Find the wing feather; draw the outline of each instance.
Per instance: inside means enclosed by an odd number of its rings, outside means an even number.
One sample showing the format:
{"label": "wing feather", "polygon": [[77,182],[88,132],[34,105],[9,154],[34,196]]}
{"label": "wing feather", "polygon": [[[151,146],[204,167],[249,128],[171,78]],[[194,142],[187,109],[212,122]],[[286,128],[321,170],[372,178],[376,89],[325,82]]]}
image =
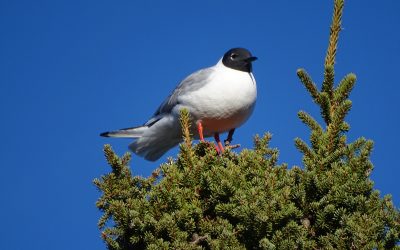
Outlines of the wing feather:
{"label": "wing feather", "polygon": [[154,117],[158,116],[164,113],[169,113],[178,102],[179,96],[190,91],[195,91],[199,89],[205,85],[207,81],[214,71],[213,67],[209,67],[195,72],[184,79],[162,103],[155,112]]}

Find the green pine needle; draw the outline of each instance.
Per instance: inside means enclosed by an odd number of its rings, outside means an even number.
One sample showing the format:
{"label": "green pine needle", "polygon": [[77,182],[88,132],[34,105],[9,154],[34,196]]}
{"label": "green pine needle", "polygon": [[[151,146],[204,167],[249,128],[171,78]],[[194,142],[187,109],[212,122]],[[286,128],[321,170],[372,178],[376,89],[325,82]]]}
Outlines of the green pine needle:
{"label": "green pine needle", "polygon": [[318,102],[319,94],[319,93],[315,84],[312,80],[311,78],[308,74],[304,69],[298,69],[297,72],[297,74],[299,78],[308,91],[315,102]]}

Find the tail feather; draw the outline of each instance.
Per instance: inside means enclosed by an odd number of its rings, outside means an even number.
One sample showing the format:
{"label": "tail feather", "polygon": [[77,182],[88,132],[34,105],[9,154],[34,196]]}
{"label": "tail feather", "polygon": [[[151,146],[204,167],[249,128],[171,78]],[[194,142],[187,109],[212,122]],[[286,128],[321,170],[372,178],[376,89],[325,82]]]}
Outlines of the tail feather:
{"label": "tail feather", "polygon": [[129,149],[130,149],[136,154],[143,157],[147,160],[151,161],[155,161],[157,160],[169,150],[173,147],[179,144],[181,140],[179,139],[174,139],[160,140],[157,138],[146,137],[142,137],[140,138],[129,145]]}
{"label": "tail feather", "polygon": [[138,126],[140,127],[135,127],[122,129],[114,131],[110,131],[101,133],[100,136],[107,137],[126,138],[140,138],[143,134],[148,128],[148,126]]}
{"label": "tail feather", "polygon": [[155,161],[163,155],[170,149],[177,145],[182,139],[179,121],[172,116],[166,116],[156,122],[139,138],[128,146],[136,154],[141,156],[150,161]]}
{"label": "tail feather", "polygon": [[182,139],[181,132],[179,124],[179,120],[175,119],[172,115],[163,115],[165,116],[152,119],[144,126],[122,129],[115,131],[105,132],[99,135],[106,137],[135,138],[136,140],[129,145],[129,148],[136,154],[150,161],[156,161],[170,149],[180,143]]}

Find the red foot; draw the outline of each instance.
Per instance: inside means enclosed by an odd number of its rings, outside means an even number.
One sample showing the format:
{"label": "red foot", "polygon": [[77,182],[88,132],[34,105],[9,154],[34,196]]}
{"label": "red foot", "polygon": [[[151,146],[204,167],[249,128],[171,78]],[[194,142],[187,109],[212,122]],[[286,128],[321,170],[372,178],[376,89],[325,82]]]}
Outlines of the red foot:
{"label": "red foot", "polygon": [[204,142],[203,127],[200,121],[197,123],[197,126],[199,135],[200,141]]}
{"label": "red foot", "polygon": [[219,137],[219,133],[215,133],[214,136],[216,143],[217,141],[217,146],[219,147],[216,147],[218,152],[221,153],[225,152],[224,151],[224,148],[221,142]]}

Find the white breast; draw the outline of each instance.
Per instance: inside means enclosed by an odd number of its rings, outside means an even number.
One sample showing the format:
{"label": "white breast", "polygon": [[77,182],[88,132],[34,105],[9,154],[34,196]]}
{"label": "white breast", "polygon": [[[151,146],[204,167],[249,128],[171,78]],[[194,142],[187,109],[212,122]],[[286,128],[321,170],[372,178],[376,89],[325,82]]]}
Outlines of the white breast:
{"label": "white breast", "polygon": [[250,116],[254,108],[257,96],[256,81],[251,73],[240,71],[225,67],[221,61],[215,66],[214,74],[210,78],[210,82],[196,91],[181,97],[179,102],[183,105],[188,107],[192,115],[197,121],[201,121],[204,128],[204,135],[211,135],[216,132],[225,132],[231,129],[236,128],[243,124]]}

